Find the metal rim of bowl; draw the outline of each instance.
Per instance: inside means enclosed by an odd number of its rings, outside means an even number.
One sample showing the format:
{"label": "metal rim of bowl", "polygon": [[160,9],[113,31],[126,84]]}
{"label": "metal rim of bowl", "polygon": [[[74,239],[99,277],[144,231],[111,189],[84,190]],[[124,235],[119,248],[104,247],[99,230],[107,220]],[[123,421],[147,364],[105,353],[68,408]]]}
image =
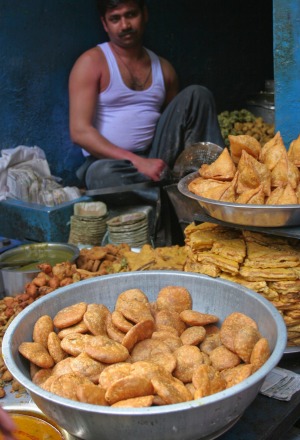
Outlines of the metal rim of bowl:
{"label": "metal rim of bowl", "polygon": [[214,205],[222,206],[227,207],[227,206],[241,210],[246,208],[255,210],[263,208],[268,209],[271,211],[278,210],[278,209],[282,210],[294,208],[296,210],[300,210],[300,204],[273,205],[257,205],[241,204],[230,202],[224,202],[199,196],[189,191],[187,187],[190,182],[196,178],[200,176],[198,171],[191,173],[181,179],[178,183],[178,190],[184,195],[188,197],[199,201],[200,202],[205,202]]}
{"label": "metal rim of bowl", "polygon": [[[73,256],[67,260],[72,262],[76,260],[80,253],[80,249],[75,245],[70,243],[48,242],[50,243],[44,242],[40,243],[33,243],[23,244],[16,247],[8,250],[4,252],[0,255],[0,261],[4,262],[7,257],[16,254],[20,251],[25,250],[30,247],[42,248],[41,250],[48,248],[63,247],[73,251]],[[11,272],[15,272],[18,270],[15,268],[2,268],[1,271]],[[28,273],[35,273],[41,271],[38,269],[30,269],[32,270],[21,271]]]}

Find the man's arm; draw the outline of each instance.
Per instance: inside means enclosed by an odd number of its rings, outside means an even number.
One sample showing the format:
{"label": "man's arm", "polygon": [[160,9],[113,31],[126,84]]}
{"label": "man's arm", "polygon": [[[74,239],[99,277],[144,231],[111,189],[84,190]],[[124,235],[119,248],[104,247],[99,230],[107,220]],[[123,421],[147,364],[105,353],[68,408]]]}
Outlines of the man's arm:
{"label": "man's arm", "polygon": [[71,138],[73,142],[81,146],[92,155],[97,158],[101,158],[122,159],[131,161],[138,170],[155,181],[160,180],[160,176],[166,164],[160,159],[146,159],[139,156],[130,151],[124,150],[113,144],[103,137],[93,125],[94,118],[97,100],[101,87],[105,88],[105,71],[104,67],[106,62],[103,53],[96,48],[93,48],[82,55],[75,64],[71,72],[69,80],[69,109],[70,131]]}
{"label": "man's arm", "polygon": [[160,57],[161,66],[162,68],[165,85],[166,91],[166,96],[163,108],[165,108],[174,97],[178,94],[179,88],[179,84],[178,77],[175,70],[171,64],[165,59]]}

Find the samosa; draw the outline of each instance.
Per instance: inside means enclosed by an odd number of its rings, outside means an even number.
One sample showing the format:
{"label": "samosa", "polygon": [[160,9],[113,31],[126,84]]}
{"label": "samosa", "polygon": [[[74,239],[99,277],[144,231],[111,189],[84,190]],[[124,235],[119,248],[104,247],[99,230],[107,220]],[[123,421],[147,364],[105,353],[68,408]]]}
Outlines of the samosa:
{"label": "samosa", "polygon": [[259,158],[261,150],[261,144],[257,139],[252,136],[248,135],[229,135],[228,137],[230,145],[230,152],[234,163],[237,164],[242,156],[242,152],[245,151],[252,156],[257,159]]}
{"label": "samosa", "polygon": [[297,167],[288,157],[288,152],[284,151],[273,169],[271,173],[271,187],[285,186],[289,182],[293,189],[297,188],[300,178],[300,173]]}
{"label": "samosa", "polygon": [[279,131],[278,131],[272,139],[270,140],[262,147],[259,159],[259,161],[265,164],[270,171],[272,171],[275,166],[280,159],[282,155],[286,150],[283,140]]}
{"label": "samosa", "polygon": [[290,145],[288,151],[288,156],[291,161],[299,168],[300,166],[300,134],[297,139],[293,140]]}
{"label": "samosa", "polygon": [[234,164],[227,148],[224,148],[223,152],[220,155],[213,163],[209,164],[202,164],[199,170],[200,177],[213,179],[221,181],[231,181],[236,173],[236,168]]}
{"label": "samosa", "polygon": [[273,190],[270,195],[267,199],[266,201],[266,205],[281,205],[294,204],[298,204],[298,199],[297,195],[295,191],[289,183],[284,187],[278,187]]}
{"label": "samosa", "polygon": [[265,195],[269,196],[271,192],[271,176],[270,172],[266,166],[258,161],[250,155],[244,150],[238,165],[239,177],[238,176],[237,186],[236,190],[238,194],[242,194],[245,191],[256,188],[262,185]]}

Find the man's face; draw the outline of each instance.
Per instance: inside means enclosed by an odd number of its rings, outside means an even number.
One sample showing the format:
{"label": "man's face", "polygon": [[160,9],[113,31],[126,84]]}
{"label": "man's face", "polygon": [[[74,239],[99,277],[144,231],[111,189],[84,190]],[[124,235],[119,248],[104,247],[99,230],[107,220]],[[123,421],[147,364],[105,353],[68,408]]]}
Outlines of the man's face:
{"label": "man's face", "polygon": [[121,47],[133,47],[141,43],[147,19],[147,13],[146,9],[142,10],[139,7],[135,2],[130,1],[107,11],[104,18],[101,18],[104,28],[112,42]]}

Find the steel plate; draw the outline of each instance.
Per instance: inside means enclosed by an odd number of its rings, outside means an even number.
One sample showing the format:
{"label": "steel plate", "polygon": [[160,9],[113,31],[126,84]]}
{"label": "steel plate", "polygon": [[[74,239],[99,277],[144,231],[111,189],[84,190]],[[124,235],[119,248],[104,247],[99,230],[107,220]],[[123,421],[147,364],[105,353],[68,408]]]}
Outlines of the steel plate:
{"label": "steel plate", "polygon": [[179,181],[178,186],[178,190],[184,195],[192,199],[197,200],[200,205],[207,214],[216,219],[233,224],[248,226],[263,227],[287,227],[300,225],[300,204],[286,205],[257,205],[239,204],[219,201],[202,197],[190,192],[188,188],[189,183],[197,177],[199,177],[198,171],[186,176]]}

